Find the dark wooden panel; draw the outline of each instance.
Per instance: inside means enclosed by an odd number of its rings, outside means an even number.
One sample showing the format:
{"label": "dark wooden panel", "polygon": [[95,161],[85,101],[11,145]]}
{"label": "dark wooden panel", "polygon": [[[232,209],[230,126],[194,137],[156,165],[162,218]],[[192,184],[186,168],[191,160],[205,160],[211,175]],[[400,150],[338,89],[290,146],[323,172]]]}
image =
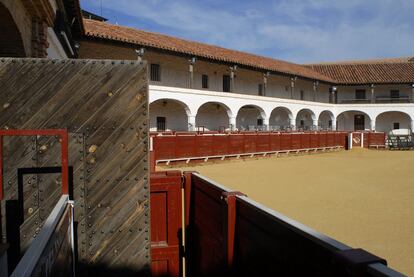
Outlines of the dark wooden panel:
{"label": "dark wooden panel", "polygon": [[[78,242],[79,256],[85,269],[91,275],[107,274],[112,271],[135,274],[148,272],[150,267],[149,195],[148,182],[148,94],[146,70],[146,64],[132,61],[84,60],[5,59],[0,59],[0,107],[6,107],[0,115],[0,128],[32,129],[53,128],[66,128],[70,131],[69,146],[69,162],[73,169],[75,209],[75,218],[78,222]],[[54,137],[29,137],[5,139],[5,168],[8,173],[5,178],[6,186],[5,191],[6,199],[16,199],[17,186],[14,175],[19,167],[60,166],[60,141]],[[25,221],[21,228],[21,239],[26,246],[39,229],[60,194],[61,174],[43,174],[38,176],[27,175],[24,180],[24,203]]]}

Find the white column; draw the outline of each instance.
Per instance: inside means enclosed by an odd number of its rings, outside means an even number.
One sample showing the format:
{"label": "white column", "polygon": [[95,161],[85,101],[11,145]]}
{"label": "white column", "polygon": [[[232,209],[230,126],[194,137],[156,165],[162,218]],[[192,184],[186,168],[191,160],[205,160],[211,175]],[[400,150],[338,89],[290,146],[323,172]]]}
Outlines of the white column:
{"label": "white column", "polygon": [[348,134],[348,150],[351,150],[353,147],[353,134],[354,133],[350,132]]}
{"label": "white column", "polygon": [[235,92],[235,72],[237,69],[237,65],[235,65],[230,67],[230,92]]}
{"label": "white column", "polygon": [[267,72],[263,74],[263,96],[266,96],[267,90],[267,85],[268,77],[271,75],[269,74],[271,73]]}
{"label": "white column", "polygon": [[194,82],[194,66],[196,62],[196,58],[194,57],[192,57],[189,61],[189,77],[188,86],[190,89],[193,88]]}
{"label": "white column", "polygon": [[414,120],[411,120],[411,132],[414,132]]}
{"label": "white column", "polygon": [[297,78],[298,77],[292,77],[291,80],[291,96],[290,96],[292,100],[294,97],[295,85]]}
{"label": "white column", "polygon": [[411,86],[412,89],[411,102],[414,102],[414,82]]}
{"label": "white column", "polygon": [[189,115],[188,118],[188,131],[195,131],[196,123],[196,116],[192,115]]}
{"label": "white column", "polygon": [[229,120],[229,126],[230,130],[235,130],[236,128],[236,117],[230,117]]}
{"label": "white column", "polygon": [[296,130],[296,119],[297,118],[293,117],[291,118],[290,119],[290,123],[292,130]]}
{"label": "white column", "polygon": [[313,84],[313,101],[316,101],[316,96],[318,92],[319,81],[314,81]]}
{"label": "white column", "polygon": [[313,127],[316,127],[316,131],[318,128],[318,119],[313,119],[312,122]]}
{"label": "white column", "polygon": [[371,103],[375,103],[375,85],[373,84],[371,84],[370,88],[371,86]]}
{"label": "white column", "polygon": [[375,123],[376,123],[374,118],[373,120],[372,118],[371,123],[371,130],[374,131],[375,131],[375,126],[376,128]]}
{"label": "white column", "polygon": [[336,118],[335,118],[333,119],[332,120],[332,127],[331,127],[333,131],[336,131],[337,128],[336,123]]}
{"label": "white column", "polygon": [[263,118],[263,124],[265,128],[265,130],[269,130],[269,118]]}

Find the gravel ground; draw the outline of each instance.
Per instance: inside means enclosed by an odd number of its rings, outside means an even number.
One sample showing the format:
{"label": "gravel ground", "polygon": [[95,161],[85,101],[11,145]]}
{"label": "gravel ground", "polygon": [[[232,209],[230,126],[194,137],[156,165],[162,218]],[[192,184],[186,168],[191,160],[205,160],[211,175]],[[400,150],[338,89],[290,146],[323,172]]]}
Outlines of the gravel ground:
{"label": "gravel ground", "polygon": [[400,151],[369,150],[356,148],[351,151],[343,151],[311,155],[251,159],[226,162],[210,163],[182,168],[184,170],[194,170],[230,188],[244,192],[253,199],[269,207],[353,247],[360,247],[386,259],[391,267],[410,276],[414,275],[414,151]]}

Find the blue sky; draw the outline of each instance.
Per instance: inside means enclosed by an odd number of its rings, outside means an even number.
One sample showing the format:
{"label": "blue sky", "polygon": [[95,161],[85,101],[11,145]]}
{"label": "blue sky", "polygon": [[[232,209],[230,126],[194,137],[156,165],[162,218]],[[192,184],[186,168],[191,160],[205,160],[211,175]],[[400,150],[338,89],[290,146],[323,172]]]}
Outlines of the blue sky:
{"label": "blue sky", "polygon": [[102,16],[108,18],[109,22],[170,35],[261,55],[299,63],[407,56],[414,56],[414,0],[254,0],[208,0],[204,1],[196,0],[81,0],[82,8],[100,15],[102,2]]}

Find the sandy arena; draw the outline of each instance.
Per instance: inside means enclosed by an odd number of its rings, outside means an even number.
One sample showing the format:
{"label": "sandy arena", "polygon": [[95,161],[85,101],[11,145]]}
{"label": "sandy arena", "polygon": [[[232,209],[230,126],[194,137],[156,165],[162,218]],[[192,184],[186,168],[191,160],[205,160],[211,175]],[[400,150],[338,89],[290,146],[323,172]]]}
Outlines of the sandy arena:
{"label": "sandy arena", "polygon": [[353,247],[360,247],[386,259],[391,267],[410,276],[414,276],[414,151],[390,151],[355,149],[353,150],[311,155],[267,158],[204,164],[180,169],[185,170],[195,170],[212,179],[230,188],[244,192],[253,199],[267,206]]}

